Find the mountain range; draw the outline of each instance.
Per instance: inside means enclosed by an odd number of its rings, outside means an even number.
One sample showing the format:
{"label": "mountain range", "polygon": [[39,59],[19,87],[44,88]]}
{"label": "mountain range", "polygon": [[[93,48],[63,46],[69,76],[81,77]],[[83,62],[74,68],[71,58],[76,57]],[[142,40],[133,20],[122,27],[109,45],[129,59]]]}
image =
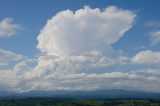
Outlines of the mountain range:
{"label": "mountain range", "polygon": [[130,99],[134,98],[141,99],[160,99],[160,93],[146,92],[138,91],[134,91],[119,89],[113,89],[109,90],[103,90],[87,91],[69,91],[61,90],[51,91],[47,91],[35,90],[27,92],[19,93],[4,91],[0,91],[0,98],[14,98],[12,97],[22,98],[39,97],[45,97],[62,98],[69,98],[82,99],[80,98],[89,99],[124,99],[128,98]]}

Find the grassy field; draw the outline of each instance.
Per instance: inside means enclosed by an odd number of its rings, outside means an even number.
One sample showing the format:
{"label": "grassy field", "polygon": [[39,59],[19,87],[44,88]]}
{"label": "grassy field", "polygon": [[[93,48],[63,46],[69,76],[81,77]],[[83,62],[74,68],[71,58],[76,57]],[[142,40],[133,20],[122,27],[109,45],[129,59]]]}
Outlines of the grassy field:
{"label": "grassy field", "polygon": [[1,99],[0,102],[0,106],[160,106],[160,100],[144,100],[134,99],[126,100],[128,99],[124,100],[126,99],[120,100],[75,100],[67,99],[69,100],[64,99],[60,99],[44,98],[28,98],[26,99]]}

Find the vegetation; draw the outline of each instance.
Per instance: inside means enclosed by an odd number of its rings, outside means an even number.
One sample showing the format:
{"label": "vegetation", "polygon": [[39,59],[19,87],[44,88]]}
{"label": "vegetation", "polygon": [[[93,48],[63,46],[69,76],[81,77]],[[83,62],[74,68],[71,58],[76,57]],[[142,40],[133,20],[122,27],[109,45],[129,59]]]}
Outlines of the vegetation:
{"label": "vegetation", "polygon": [[85,100],[75,100],[67,99],[69,100],[64,99],[60,99],[44,98],[28,98],[24,99],[1,99],[0,102],[0,106],[160,106],[160,100],[141,100],[135,99],[123,100],[125,99],[121,100],[87,100],[89,99]]}

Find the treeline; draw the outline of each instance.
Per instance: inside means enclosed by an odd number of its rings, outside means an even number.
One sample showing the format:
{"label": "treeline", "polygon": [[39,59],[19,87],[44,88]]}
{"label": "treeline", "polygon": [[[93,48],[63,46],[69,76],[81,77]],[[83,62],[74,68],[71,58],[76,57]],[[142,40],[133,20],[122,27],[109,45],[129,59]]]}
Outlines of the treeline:
{"label": "treeline", "polygon": [[126,100],[74,100],[60,99],[44,98],[28,98],[24,99],[1,99],[0,102],[0,106],[160,106],[160,100],[138,100],[134,99]]}

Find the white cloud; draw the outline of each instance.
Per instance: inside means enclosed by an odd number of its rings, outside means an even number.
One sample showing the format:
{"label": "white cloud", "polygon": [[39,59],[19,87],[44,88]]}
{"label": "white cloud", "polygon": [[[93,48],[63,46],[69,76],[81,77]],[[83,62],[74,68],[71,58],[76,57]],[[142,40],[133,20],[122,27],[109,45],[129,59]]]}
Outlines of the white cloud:
{"label": "white cloud", "polygon": [[[116,81],[122,79],[122,80],[127,79],[131,80],[134,79],[139,78],[138,75],[128,73],[114,72],[100,72],[101,68],[107,67],[116,64],[124,64],[128,61],[128,57],[121,52],[116,51],[112,49],[111,45],[117,42],[124,34],[127,31],[132,27],[134,20],[135,15],[132,11],[120,9],[114,6],[111,6],[103,10],[97,8],[93,9],[87,6],[82,9],[80,9],[74,12],[70,10],[65,10],[58,13],[50,19],[41,31],[38,37],[38,43],[37,47],[41,50],[42,55],[38,56],[37,64],[34,68],[30,69],[25,66],[19,68],[22,64],[15,66],[14,70],[28,70],[27,72],[19,71],[18,83],[15,88],[22,91],[28,90],[39,89],[46,89],[54,90],[61,89],[63,90],[68,89],[68,90],[100,89],[104,87],[107,89],[108,83],[112,88],[115,82],[111,83],[111,79]],[[98,69],[96,71],[92,69]],[[14,75],[17,77],[17,74]]]}
{"label": "white cloud", "polygon": [[15,35],[21,28],[22,30],[22,26],[20,24],[14,23],[12,18],[6,18],[1,21],[0,22],[0,37],[9,37]]}
{"label": "white cloud", "polygon": [[150,33],[150,35],[151,45],[155,45],[160,43],[160,29],[159,31],[155,31]]}
{"label": "white cloud", "polygon": [[[42,80],[47,80],[44,86],[40,86],[35,81],[34,88],[41,87],[45,87],[53,89],[64,89],[69,88],[70,84],[66,85],[65,83],[61,84],[61,82],[70,81],[68,82],[80,81],[75,86],[73,82],[74,89],[80,89],[80,86],[84,86],[81,81],[85,78],[84,76],[86,75],[90,77],[93,76],[99,77],[99,80],[105,80],[100,78],[104,73],[99,74],[93,69],[96,68],[100,71],[100,68],[110,66],[116,64],[124,64],[128,61],[128,57],[119,52],[112,49],[111,44],[116,43],[124,34],[127,31],[132,27],[134,20],[135,15],[132,11],[119,9],[119,8],[112,6],[109,7],[104,10],[97,9],[93,9],[87,6],[83,8],[85,9],[80,9],[74,12],[70,10],[61,11],[49,20],[42,30],[38,37],[38,43],[37,47],[41,50],[42,54],[43,55],[39,56],[37,66],[33,69],[39,78],[45,78]],[[74,81],[67,77],[75,77]],[[117,73],[116,77],[121,76]],[[89,86],[85,88],[89,90]],[[96,88],[100,85],[95,85]],[[95,83],[88,79],[90,82]]]}
{"label": "white cloud", "polygon": [[13,52],[0,49],[0,66],[6,66],[10,64],[12,62],[24,61],[28,61],[30,60],[25,57],[21,55],[17,54]]}
{"label": "white cloud", "polygon": [[14,78],[13,80],[14,74],[11,70],[6,70],[4,71],[0,71],[0,90],[14,90],[12,88],[16,87],[16,84],[17,82]]}
{"label": "white cloud", "polygon": [[[0,54],[1,56],[0,55],[1,59],[0,62],[6,62],[7,66],[6,69],[1,69],[1,66],[0,69],[0,90],[11,90],[11,91],[21,89],[22,92],[22,90],[24,85],[25,81],[34,80],[32,79],[36,78],[36,75],[31,67],[27,65],[28,63],[32,62],[32,60],[25,57],[21,55],[8,51],[1,50]],[[15,65],[12,66],[14,67],[10,67],[10,63],[11,65],[13,61]],[[30,88],[29,86],[29,88],[25,88],[23,91],[24,91]],[[3,64],[2,66],[4,66]],[[1,61],[2,60],[4,61]]]}
{"label": "white cloud", "polygon": [[[152,74],[150,74],[147,76],[140,74],[134,70],[134,71],[123,72],[119,71],[112,71],[111,69],[109,73],[107,69],[105,72],[101,72],[100,66],[98,65],[97,64],[100,60],[99,59],[95,61],[95,60],[98,56],[102,56],[98,53],[92,53],[94,54],[77,55],[79,56],[62,57],[51,55],[50,56],[44,55],[40,56],[38,60],[38,64],[34,68],[30,68],[24,61],[18,63],[15,66],[13,70],[0,72],[0,80],[0,84],[3,85],[0,89],[3,89],[4,86],[9,89],[10,89],[21,92],[26,91],[38,89],[45,90],[86,90],[107,89],[114,89],[118,88],[123,89],[132,89],[132,88],[140,90],[140,89],[147,90],[152,90],[157,91],[159,92],[157,88],[160,87],[159,84],[160,79]],[[94,71],[91,67],[95,67],[99,72]],[[89,60],[87,59],[85,58],[89,58]],[[2,77],[3,80],[1,80]],[[147,84],[150,83],[150,85]]]}
{"label": "white cloud", "polygon": [[[151,90],[158,91],[159,83],[160,79],[152,75],[147,76],[134,72],[122,72],[118,71],[110,72],[97,73],[93,72],[85,73],[87,72],[71,72],[68,70],[67,72],[63,72],[63,70],[58,70],[59,72],[54,71],[56,70],[46,69],[47,70],[41,69],[47,73],[40,74],[42,75],[40,76],[36,75],[37,72],[39,74],[38,70],[32,69],[27,66],[28,65],[23,62],[21,62],[17,64],[13,70],[0,72],[0,89],[6,89],[18,91],[20,92],[38,89],[45,90],[86,90],[107,89],[113,89],[117,88],[126,89],[132,89],[132,88],[136,89]],[[67,67],[61,67],[61,69],[65,69]],[[147,84],[150,83],[149,85]]]}
{"label": "white cloud", "polygon": [[151,70],[147,70],[146,73],[156,75],[160,75],[160,69],[155,69]]}
{"label": "white cloud", "polygon": [[74,12],[70,10],[65,10],[58,13],[50,19],[41,31],[41,32],[38,37],[38,43],[39,41],[37,48],[39,48],[42,52],[46,52],[50,54],[63,55],[73,54],[78,53],[91,51],[95,49],[105,49],[112,44],[116,43],[124,34],[127,31],[132,27],[135,15],[132,11],[120,9],[114,6],[107,7],[106,9],[102,10],[98,8],[93,9],[87,6],[86,6],[82,9],[80,9]]}
{"label": "white cloud", "polygon": [[132,62],[135,64],[141,64],[156,65],[160,65],[160,52],[154,52],[150,50],[145,50],[147,51],[142,51],[138,53],[132,58]]}
{"label": "white cloud", "polygon": [[155,75],[160,75],[160,69],[147,69],[145,70],[141,70],[137,72],[141,72],[146,74]]}
{"label": "white cloud", "polygon": [[[134,20],[135,14],[131,11],[127,10],[123,10],[113,6],[111,6],[103,10],[97,8],[93,9],[89,7],[85,7],[84,9],[80,9],[74,12],[70,10],[61,11],[49,20],[42,30],[38,37],[38,43],[37,48],[41,49],[41,55],[37,57],[37,62],[36,66],[32,68],[28,66],[26,62],[14,53],[9,53],[11,52],[0,50],[5,58],[0,60],[7,60],[7,62],[13,59],[20,58],[18,62],[14,67],[14,68],[7,71],[0,71],[0,89],[4,89],[6,88],[18,91],[26,91],[38,89],[47,90],[88,90],[120,88],[123,89],[138,89],[159,91],[160,83],[160,79],[153,75],[154,74],[146,76],[135,72],[131,72],[123,70],[123,72],[117,70],[115,71],[108,69],[107,70],[108,66],[120,65],[121,64],[125,65],[129,60],[129,58],[121,52],[113,49],[111,45],[117,42],[124,34],[127,31],[132,27]],[[136,63],[142,55],[136,56],[132,60]]]}
{"label": "white cloud", "polygon": [[[0,89],[5,89],[12,90],[20,92],[28,91],[37,89],[46,90],[87,90],[108,89],[134,89],[132,88],[139,90],[149,90],[149,91],[153,90],[157,92],[159,92],[160,83],[160,79],[153,74],[149,74],[146,76],[137,72],[133,71],[128,72],[112,71],[108,72],[108,69],[104,72],[96,72],[92,70],[88,71],[88,72],[84,70],[88,70],[90,69],[85,66],[85,64],[81,64],[82,59],[78,60],[78,62],[74,61],[73,62],[69,62],[70,59],[68,60],[61,58],[53,56],[50,56],[46,57],[41,57],[39,58],[39,62],[37,66],[33,68],[30,68],[25,62],[21,62],[17,63],[13,69],[13,70],[0,71]],[[98,69],[98,71],[102,71],[100,70]]]}
{"label": "white cloud", "polygon": [[38,72],[38,76],[47,76],[49,74],[54,72],[56,74],[61,74],[78,73],[82,73],[86,72],[91,73],[96,72],[92,69],[97,68],[99,71],[99,68],[103,68],[117,64],[126,64],[126,61],[128,61],[128,58],[122,55],[115,58],[107,57],[103,55],[102,54],[100,51],[96,51],[92,52],[75,55],[64,56],[46,55],[46,54],[39,57],[37,65],[34,70],[37,70]]}

